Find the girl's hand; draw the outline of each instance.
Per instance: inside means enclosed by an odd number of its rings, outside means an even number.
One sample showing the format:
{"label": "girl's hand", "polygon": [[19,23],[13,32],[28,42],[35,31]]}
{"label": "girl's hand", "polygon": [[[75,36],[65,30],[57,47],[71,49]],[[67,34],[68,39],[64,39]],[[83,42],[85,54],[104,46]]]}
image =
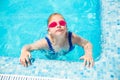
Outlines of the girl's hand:
{"label": "girl's hand", "polygon": [[93,61],[92,55],[85,54],[84,56],[80,57],[80,59],[84,59],[84,66],[91,67],[93,67],[94,63],[94,59]]}
{"label": "girl's hand", "polygon": [[20,63],[26,67],[29,65],[31,65],[31,63],[29,59],[30,59],[31,55],[29,51],[23,51],[21,54],[20,59]]}

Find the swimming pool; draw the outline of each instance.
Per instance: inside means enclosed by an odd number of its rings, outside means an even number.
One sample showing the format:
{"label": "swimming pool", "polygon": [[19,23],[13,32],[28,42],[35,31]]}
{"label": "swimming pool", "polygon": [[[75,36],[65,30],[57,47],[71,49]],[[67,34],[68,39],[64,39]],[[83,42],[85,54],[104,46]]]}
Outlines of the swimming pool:
{"label": "swimming pool", "polygon": [[[68,24],[68,30],[75,33],[84,38],[90,41],[93,45],[93,55],[95,59],[100,55],[101,51],[101,35],[100,16],[100,6],[99,1],[95,0],[88,1],[80,0],[82,1],[74,1],[71,3],[67,0],[63,2],[61,1],[53,0],[55,1],[50,0],[48,1],[46,0],[39,3],[38,4],[37,0],[29,2],[25,0],[21,1],[11,1],[7,0],[9,1],[3,1],[3,3],[1,7],[2,10],[1,15],[1,25],[0,29],[1,39],[0,44],[1,42],[1,46],[0,48],[1,52],[0,56],[19,57],[20,55],[21,47],[22,49],[23,45],[32,43],[35,41],[45,37],[47,34],[47,19],[51,13],[56,12],[58,12],[62,14],[65,18]],[[83,49],[76,46],[76,48],[70,53],[65,56],[64,59],[67,57],[66,61],[67,60],[74,61],[79,61],[79,57],[83,55],[84,54]],[[44,52],[38,51],[36,51],[32,53],[35,58],[45,59]],[[65,8],[62,8],[60,7],[64,5],[66,4],[68,5],[63,7]]]}
{"label": "swimming pool", "polygon": [[[112,1],[113,0],[106,1],[108,0],[101,1],[102,5],[102,20],[100,17],[100,2],[97,0],[86,1],[82,0],[79,1],[77,0],[70,3],[68,0],[63,1],[51,0],[48,1],[46,0],[39,3],[38,0],[35,0],[31,2],[26,1],[26,0],[11,1],[7,0],[9,1],[5,1],[0,2],[2,3],[0,10],[1,10],[0,29],[1,38],[0,45],[1,43],[0,50],[1,50],[0,57],[1,58],[0,63],[0,74],[12,74],[32,76],[47,77],[59,78],[64,79],[70,79],[74,80],[78,79],[82,79],[88,80],[86,79],[103,80],[111,80],[115,79],[118,80],[119,78],[120,57],[119,51],[120,47],[118,37],[120,33],[119,22],[120,21],[118,17],[119,13],[118,9],[120,8],[118,4],[120,0]],[[67,21],[69,30],[74,32],[83,37],[89,40],[93,43],[94,47],[93,54],[94,52],[94,57],[96,61],[95,67],[91,69],[85,68],[83,67],[81,62],[76,62],[78,61],[78,57],[83,54],[83,52],[81,48],[76,47],[74,51],[69,54],[69,56],[74,56],[74,58],[69,57],[70,62],[66,62],[68,61],[64,58],[62,58],[66,61],[59,61],[45,60],[41,59],[45,56],[39,57],[41,52],[33,52],[33,57],[36,57],[35,61],[32,66],[31,66],[27,68],[22,67],[19,63],[19,59],[20,51],[21,47],[25,44],[33,42],[38,39],[44,37],[47,32],[46,21],[50,13],[52,13],[53,12],[58,12],[62,13]],[[112,20],[112,18],[108,17],[108,13],[110,17],[111,16],[112,16],[116,19]],[[107,8],[111,5],[112,3],[113,7]],[[101,58],[99,59],[101,60],[97,60],[97,57]],[[75,55],[71,54],[75,52]],[[102,27],[99,25],[102,24]],[[101,38],[102,36],[102,40],[101,42]],[[59,4],[60,6],[57,5]],[[68,6],[63,6],[66,5]],[[62,6],[63,8],[60,7]],[[77,53],[79,52],[80,54]]]}

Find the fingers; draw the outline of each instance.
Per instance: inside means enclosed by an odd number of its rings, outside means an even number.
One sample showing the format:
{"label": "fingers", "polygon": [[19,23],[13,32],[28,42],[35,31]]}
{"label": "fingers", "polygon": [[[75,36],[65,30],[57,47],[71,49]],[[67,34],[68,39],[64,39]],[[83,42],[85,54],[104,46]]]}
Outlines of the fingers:
{"label": "fingers", "polygon": [[83,65],[90,68],[93,67],[94,63],[93,58],[89,57],[90,58],[86,58],[85,56],[81,56],[83,57],[80,57],[80,59],[84,59],[84,61]]}
{"label": "fingers", "polygon": [[94,63],[93,58],[90,62],[90,67],[93,67],[94,65]]}
{"label": "fingers", "polygon": [[29,59],[30,58],[22,58],[24,59],[20,59],[20,62],[23,66],[28,67],[26,66],[31,65],[31,63]]}
{"label": "fingers", "polygon": [[20,59],[20,63],[24,66],[27,66],[26,61],[25,59]]}
{"label": "fingers", "polygon": [[28,67],[29,64],[30,65],[31,65],[30,58],[26,58],[25,61]]}
{"label": "fingers", "polygon": [[94,63],[93,59],[89,59],[91,60],[86,60],[86,67],[92,68],[94,64]]}
{"label": "fingers", "polygon": [[27,52],[21,53],[20,59],[20,63],[26,67],[29,65],[31,65],[31,61],[30,60],[31,56],[30,52],[26,51]]}
{"label": "fingers", "polygon": [[83,65],[86,66],[87,64],[87,60],[85,58]]}

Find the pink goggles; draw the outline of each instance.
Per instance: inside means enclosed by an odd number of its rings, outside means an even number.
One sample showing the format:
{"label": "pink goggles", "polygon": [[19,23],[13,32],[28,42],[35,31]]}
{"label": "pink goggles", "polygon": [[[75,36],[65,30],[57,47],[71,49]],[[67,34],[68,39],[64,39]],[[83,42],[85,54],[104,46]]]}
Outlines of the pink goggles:
{"label": "pink goggles", "polygon": [[[57,26],[57,22],[53,21],[55,22],[50,23],[48,26],[48,28],[53,28]],[[63,20],[61,20],[58,22],[60,26],[66,26],[66,22]]]}

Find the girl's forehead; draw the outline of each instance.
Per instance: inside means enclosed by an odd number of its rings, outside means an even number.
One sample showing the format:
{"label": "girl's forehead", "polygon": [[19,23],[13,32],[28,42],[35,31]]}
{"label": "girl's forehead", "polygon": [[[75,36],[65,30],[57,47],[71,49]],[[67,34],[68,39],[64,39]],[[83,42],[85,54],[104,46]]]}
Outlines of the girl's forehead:
{"label": "girl's forehead", "polygon": [[53,15],[51,18],[51,20],[56,20],[65,19],[60,15]]}

